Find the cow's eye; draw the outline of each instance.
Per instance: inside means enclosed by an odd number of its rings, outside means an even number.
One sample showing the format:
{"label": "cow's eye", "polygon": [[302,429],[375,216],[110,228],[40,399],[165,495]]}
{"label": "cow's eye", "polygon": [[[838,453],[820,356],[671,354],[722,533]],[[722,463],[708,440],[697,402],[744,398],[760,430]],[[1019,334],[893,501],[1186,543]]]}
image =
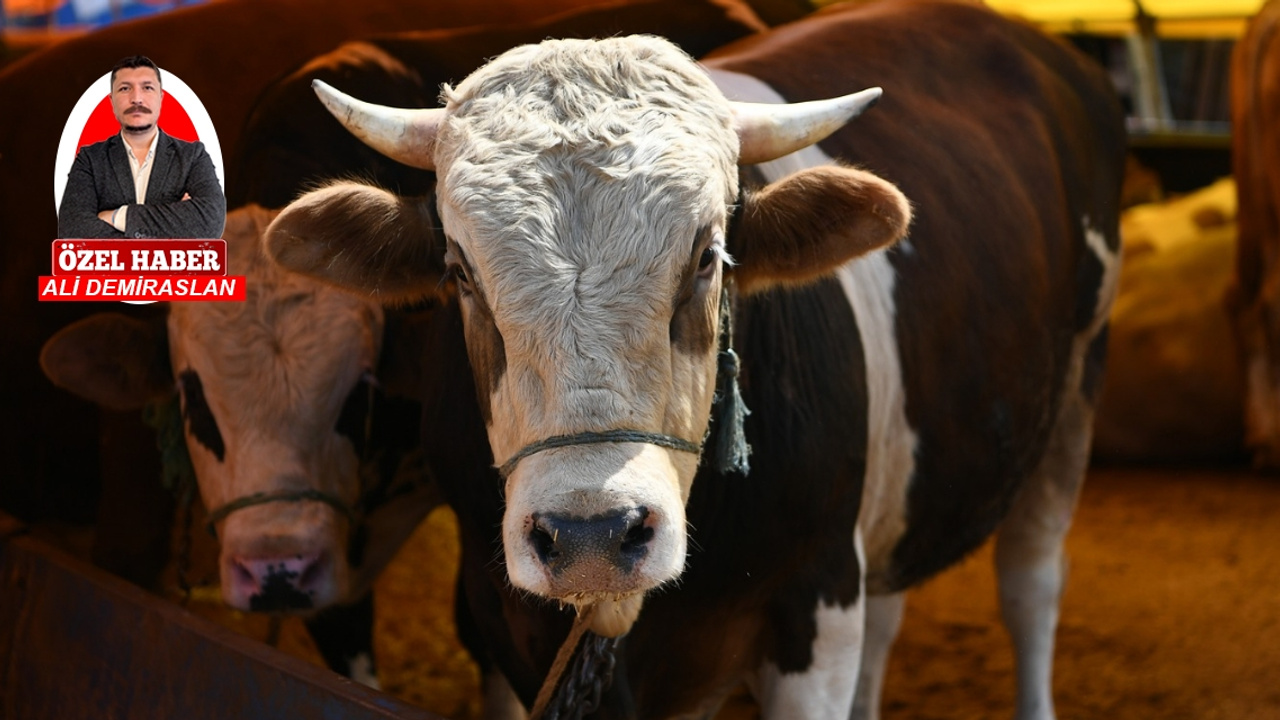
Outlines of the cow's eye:
{"label": "cow's eye", "polygon": [[723,234],[718,228],[708,225],[699,230],[696,234],[692,249],[697,256],[697,263],[696,276],[699,281],[705,282],[713,278],[719,266],[719,260],[725,259]]}
{"label": "cow's eye", "polygon": [[446,276],[454,281],[461,295],[471,295],[474,289],[465,257],[452,239],[448,239],[444,260],[446,264]]}
{"label": "cow's eye", "polygon": [[450,271],[456,284],[460,292],[466,294],[470,294],[473,290],[471,280],[466,269],[461,263],[451,265]]}
{"label": "cow's eye", "polygon": [[335,432],[350,439],[358,458],[364,459],[366,449],[365,445],[372,430],[369,423],[374,412],[378,387],[378,381],[371,371],[366,369],[361,375],[357,382],[344,401],[335,424]]}
{"label": "cow's eye", "polygon": [[699,257],[698,264],[697,277],[701,280],[708,280],[713,277],[718,267],[718,260],[722,254],[719,245],[715,244],[711,244],[704,248]]}
{"label": "cow's eye", "polygon": [[716,254],[712,248],[710,247],[704,249],[699,260],[699,271],[704,271],[710,267],[715,259]]}

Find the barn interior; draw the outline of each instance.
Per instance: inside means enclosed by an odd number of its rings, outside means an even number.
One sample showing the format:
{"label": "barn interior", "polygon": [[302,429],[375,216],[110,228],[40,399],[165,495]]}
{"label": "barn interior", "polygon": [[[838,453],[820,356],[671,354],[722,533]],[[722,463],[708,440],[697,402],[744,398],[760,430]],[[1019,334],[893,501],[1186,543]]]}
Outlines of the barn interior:
{"label": "barn interior", "polygon": [[[1238,135],[1246,89],[1232,69],[1254,18],[1280,15],[1276,0],[987,0],[1000,13],[1026,19],[1092,57],[1107,70],[1125,109],[1129,142],[1121,227],[1124,266],[1111,320],[1106,381],[1095,425],[1092,463],[1067,544],[1069,575],[1059,622],[1053,684],[1061,718],[1280,719],[1280,575],[1280,480],[1280,434],[1256,407],[1280,403],[1257,373],[1267,373],[1270,347],[1246,318],[1267,300],[1263,289],[1241,289],[1241,266],[1264,277],[1275,272],[1275,248],[1240,249],[1240,221],[1242,189],[1264,173],[1240,174],[1241,158],[1265,166],[1264,144],[1242,148]],[[219,599],[216,540],[200,530],[206,510],[196,500],[189,519],[160,508],[147,521],[165,524],[168,539],[164,557],[104,560],[94,545],[122,522],[92,475],[34,481],[27,466],[0,472],[0,530],[0,569],[18,537],[54,550],[57,561],[86,574],[107,568],[145,582],[148,593],[210,623],[274,647],[284,660],[326,666],[300,619],[230,610]],[[1014,658],[1000,620],[990,544],[908,595],[905,621],[890,660],[883,710],[886,720],[1007,717],[1014,713]],[[452,609],[459,551],[456,517],[441,506],[421,524],[376,583],[375,644],[381,690],[409,706],[453,720],[482,718],[481,672],[459,642]],[[147,38],[151,29],[210,5],[240,5],[259,0],[0,0],[0,96],[27,88],[42,56],[107,37]],[[48,332],[18,329],[24,318],[40,313],[29,276],[16,277],[13,265],[4,271],[6,331],[31,367]],[[0,580],[0,676],[25,661],[16,579]],[[0,187],[9,192],[25,182],[45,187],[53,166],[32,166],[13,152],[18,121],[0,116]],[[748,0],[754,23],[771,27],[793,21],[828,3],[804,0]],[[21,235],[14,206],[0,205],[0,247],[10,259],[13,246],[53,240]],[[716,717],[746,720],[760,714],[743,688]],[[554,7],[528,2],[528,19],[598,4],[602,0],[557,0]],[[38,414],[12,386],[4,404],[16,424]],[[376,18],[333,34],[331,45],[381,32]],[[21,707],[23,690],[0,678],[0,709]],[[306,2],[306,13],[357,12],[340,0]],[[260,0],[285,14],[304,11],[299,0]],[[1260,128],[1272,151],[1280,147],[1280,124]],[[82,447],[99,442],[95,427],[75,429]],[[92,405],[77,402],[62,409],[99,417]],[[1280,218],[1280,194],[1271,189],[1270,218]],[[248,117],[217,127],[233,138]],[[158,481],[144,492],[165,498]],[[483,12],[462,24],[486,23]],[[120,545],[137,552],[139,538]],[[1272,178],[1280,157],[1269,156]]]}

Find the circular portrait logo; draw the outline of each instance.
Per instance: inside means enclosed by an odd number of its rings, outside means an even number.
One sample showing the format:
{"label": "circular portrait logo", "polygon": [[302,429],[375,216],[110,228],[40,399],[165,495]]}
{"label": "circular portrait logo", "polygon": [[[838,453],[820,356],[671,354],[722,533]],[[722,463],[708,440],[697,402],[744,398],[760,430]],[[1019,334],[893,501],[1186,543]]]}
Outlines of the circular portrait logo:
{"label": "circular portrait logo", "polygon": [[[55,213],[60,206],[67,183],[68,174],[80,148],[105,140],[122,131],[111,106],[111,75],[108,71],[86,89],[71,111],[63,130],[56,155],[54,185]],[[213,163],[218,181],[225,192],[224,168],[220,146],[212,121],[200,100],[187,84],[175,75],[161,68],[161,83],[163,94],[159,118],[156,124],[168,135],[182,140],[202,142]]]}

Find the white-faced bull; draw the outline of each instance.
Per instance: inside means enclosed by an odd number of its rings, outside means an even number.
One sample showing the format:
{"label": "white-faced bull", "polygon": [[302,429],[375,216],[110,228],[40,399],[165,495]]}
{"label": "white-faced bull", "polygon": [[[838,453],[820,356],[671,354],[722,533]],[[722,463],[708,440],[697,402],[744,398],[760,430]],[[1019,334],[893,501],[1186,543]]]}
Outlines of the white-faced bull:
{"label": "white-faced bull", "polygon": [[[390,156],[439,174],[434,197],[404,197],[346,182],[311,193],[284,210],[268,231],[269,253],[284,266],[394,303],[451,287],[471,378],[488,442],[484,459],[501,470],[501,498],[490,475],[443,478],[464,530],[463,589],[478,637],[525,704],[531,703],[566,628],[554,605],[591,606],[594,632],[622,636],[619,677],[598,710],[601,716],[678,717],[709,714],[739,682],[748,681],[768,717],[848,717],[861,669],[864,685],[860,712],[871,715],[902,591],[959,559],[998,528],[1002,597],[1020,657],[1020,717],[1052,716],[1048,682],[1062,542],[1083,472],[1115,272],[1122,125],[1104,74],[1059,44],[975,6],[919,4],[828,12],[718,52],[704,70],[666,42],[646,37],[550,42],[511,50],[446,92],[441,110],[401,110],[371,106],[319,86],[320,97],[352,132]],[[741,369],[751,470],[722,472],[708,457],[717,447],[717,371],[730,320]],[[853,90],[886,86],[885,107],[841,130],[868,98]],[[500,514],[503,566],[494,566],[484,544]],[[444,391],[464,425],[466,397]],[[455,369],[446,348],[425,362]],[[949,29],[945,39],[923,30],[931,24]]]}

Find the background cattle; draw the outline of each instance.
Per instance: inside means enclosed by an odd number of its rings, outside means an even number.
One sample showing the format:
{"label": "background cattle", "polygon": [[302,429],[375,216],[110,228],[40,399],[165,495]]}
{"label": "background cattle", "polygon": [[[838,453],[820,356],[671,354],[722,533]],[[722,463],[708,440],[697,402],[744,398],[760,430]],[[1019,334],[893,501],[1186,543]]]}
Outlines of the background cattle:
{"label": "background cattle", "polygon": [[1275,69],[1280,66],[1280,2],[1270,1],[1253,18],[1244,37],[1236,44],[1232,64],[1232,162],[1237,184],[1239,233],[1235,283],[1231,298],[1246,376],[1245,413],[1246,444],[1253,450],[1255,465],[1273,470],[1280,467],[1280,259],[1280,130],[1280,78]]}
{"label": "background cattle", "polygon": [[[278,277],[258,263],[256,246],[269,212],[249,205],[231,213],[227,236],[234,252],[232,274],[248,274],[250,298],[247,309],[220,303],[175,304],[168,317],[169,333],[144,331],[145,324],[116,315],[81,321],[51,341],[46,369],[58,384],[118,412],[170,394],[196,356],[204,405],[213,409],[226,459],[211,460],[209,437],[201,438],[196,418],[186,425],[206,508],[215,509],[238,497],[279,490],[283,472],[266,472],[275,462],[261,452],[247,460],[248,447],[269,437],[300,464],[347,470],[334,478],[310,467],[308,488],[332,493],[336,481],[343,501],[360,510],[361,523],[351,530],[323,503],[272,503],[238,511],[221,522],[223,596],[239,609],[312,611],[334,604],[356,604],[356,619],[330,612],[309,624],[330,666],[349,671],[351,624],[364,626],[355,643],[358,650],[371,650],[368,634],[371,609],[365,598],[373,578],[432,505],[430,492],[410,497],[377,498],[406,448],[398,445],[366,472],[382,476],[382,483],[355,473],[342,441],[283,435],[262,423],[263,413],[274,413],[282,426],[322,425],[352,433],[346,408],[370,388],[350,373],[342,358],[421,339],[416,318],[392,312],[389,321],[401,331],[382,342],[382,310],[353,310],[303,279]],[[315,59],[268,90],[246,124],[243,147],[230,165],[229,193],[233,199],[282,204],[319,178],[355,173],[375,183],[407,192],[431,189],[435,175],[384,160],[349,135],[315,101],[308,87],[312,78],[346,82],[386,101],[407,104],[430,102],[443,82],[463,75],[511,45],[553,35],[609,35],[628,30],[666,34],[695,52],[704,52],[752,29],[729,6],[662,0],[575,11],[527,25],[394,35],[346,45]],[[241,356],[256,345],[260,355],[252,365],[287,364],[293,374],[319,375],[289,403],[284,384],[270,372],[246,380]],[[380,435],[398,423],[380,394],[376,426]],[[404,351],[385,358],[402,376],[417,373]],[[272,585],[269,569],[282,566],[298,577]],[[151,382],[140,388],[113,388],[123,378],[147,377]],[[383,379],[382,386],[413,396],[413,377],[405,377],[399,388]],[[138,338],[121,349],[99,347],[123,334]],[[141,434],[137,456],[154,455],[154,441]],[[158,488],[146,465],[130,469]],[[306,557],[305,567],[292,568],[280,557]],[[274,355],[260,344],[273,335],[280,338]],[[416,416],[401,432],[416,435]],[[352,437],[359,458],[366,440]],[[169,524],[155,520],[152,530],[165,532]]]}
{"label": "background cattle", "polygon": [[[503,2],[407,4],[382,0],[366,3],[316,3],[297,0],[228,0],[117,26],[67,41],[22,59],[0,71],[0,91],[32,98],[29,109],[0,123],[0,308],[6,318],[6,343],[0,350],[0,400],[22,412],[7,414],[0,428],[0,453],[9,459],[10,479],[0,484],[0,506],[29,521],[54,518],[98,522],[94,561],[135,581],[151,585],[167,556],[157,544],[157,529],[169,526],[172,514],[167,494],[153,480],[159,473],[150,430],[134,414],[102,410],[54,389],[40,373],[37,358],[41,344],[60,328],[93,312],[110,310],[141,318],[154,317],[160,309],[84,303],[39,303],[28,285],[48,268],[47,244],[55,235],[56,215],[46,183],[65,116],[84,89],[122,56],[145,51],[161,65],[184,79],[203,100],[218,130],[227,163],[228,192],[238,205],[259,199],[241,186],[240,162],[253,163],[257,152],[246,152],[241,133],[252,106],[277,77],[345,39],[407,28],[438,28],[493,21],[522,23],[529,33],[547,29],[535,21],[561,10],[599,8],[595,22],[611,31],[637,19],[631,3],[567,0],[548,3]],[[641,4],[653,11],[642,28],[678,34],[687,21],[690,50],[705,50],[763,26],[747,6],[732,0],[702,2]],[[411,84],[430,96],[439,82],[450,78],[452,69],[408,68]],[[254,166],[273,178],[287,173],[290,182],[312,176],[315,168],[291,166],[275,159]],[[296,191],[277,183],[277,205]],[[333,173],[345,172],[352,165],[339,165]],[[98,477],[112,478],[101,490]]]}
{"label": "background cattle", "polygon": [[[172,304],[166,319],[143,321],[115,313],[100,313],[72,324],[51,338],[42,351],[41,365],[54,384],[115,411],[138,411],[147,406],[161,419],[157,433],[167,465],[177,483],[194,481],[222,549],[218,567],[225,602],[243,611],[302,612],[313,617],[313,634],[326,661],[336,670],[373,684],[371,653],[372,583],[419,522],[438,502],[438,491],[416,450],[420,412],[405,356],[419,352],[412,314],[395,317],[391,332],[380,307],[273,268],[262,257],[260,237],[275,212],[248,205],[227,216],[228,272],[246,277],[247,298],[244,303],[197,302]],[[235,505],[265,495],[274,501]],[[314,616],[334,605],[344,609]]]}
{"label": "background cattle", "polygon": [[1236,219],[1236,188],[1232,179],[1223,179],[1207,188],[1161,203],[1146,204],[1127,209],[1121,219],[1124,258],[1118,295],[1111,315],[1106,380],[1095,423],[1094,458],[1106,462],[1153,463],[1238,463],[1243,456],[1244,377],[1225,297],[1235,275]]}
{"label": "background cattle", "polygon": [[[905,590],[961,558],[995,530],[1003,609],[1019,658],[1019,718],[1051,718],[1050,670],[1062,565],[1061,545],[1084,471],[1105,350],[1105,322],[1118,275],[1118,220],[1124,137],[1120,109],[1102,71],[1032,29],[962,4],[876,3],[819,15],[720,51],[710,62],[723,89],[742,99],[806,101],[880,84],[889,89],[881,108],[820,145],[759,171],[768,185],[749,198],[727,243],[739,289],[735,318],[752,454],[750,474],[720,473],[704,464],[690,490],[683,445],[648,434],[638,448],[575,448],[520,435],[539,422],[552,441],[610,423],[670,390],[661,380],[579,388],[599,412],[548,416],[531,398],[562,379],[560,368],[594,368],[602,357],[633,369],[614,348],[666,343],[714,358],[715,323],[696,313],[656,335],[615,333],[612,348],[531,287],[551,289],[560,266],[530,272],[510,228],[520,229],[566,262],[580,251],[642,286],[600,284],[593,263],[566,280],[586,317],[614,330],[667,307],[671,279],[641,273],[611,257],[645,250],[592,244],[670,218],[635,210],[651,198],[623,194],[605,206],[594,196],[552,195],[553,220],[510,211],[543,201],[540,188],[584,183],[568,166],[526,177],[523,170],[561,155],[534,153],[509,174],[479,175],[461,192],[442,174],[438,195],[447,238],[419,230],[409,243],[382,246],[410,227],[437,228],[427,202],[341,184],[309,195],[282,213],[269,232],[273,255],[294,268],[390,297],[409,297],[438,286],[446,245],[456,296],[439,314],[453,340],[438,345],[439,387],[424,394],[427,426],[441,418],[444,435],[423,437],[463,529],[463,595],[477,624],[463,632],[484,644],[526,706],[532,702],[571,617],[526,591],[572,603],[616,601],[623,613],[619,666],[597,717],[707,715],[742,678],[752,683],[768,716],[847,716],[858,665],[863,667],[858,714],[871,716]],[[650,443],[669,443],[694,539],[680,580],[638,599],[595,556],[616,564],[623,583],[666,529],[643,512],[586,516],[641,482],[638,469],[663,457]],[[859,163],[896,183],[913,202],[915,221],[904,244],[857,259],[860,215],[879,190],[855,200],[825,184],[852,171],[815,169],[834,158]],[[468,79],[441,122],[440,144],[394,149],[413,165],[474,168],[538,146],[543,125],[509,130],[528,146],[507,148],[503,135],[481,135],[504,152],[456,143],[465,131],[446,118],[483,94],[484,79]],[[724,216],[698,203],[709,229],[695,234],[691,275],[718,283],[715,232]],[[563,90],[519,100],[520,107],[556,109],[574,119],[579,88],[552,74],[533,76],[530,86]],[[584,483],[528,517],[511,511],[546,478]],[[727,121],[730,110],[708,93],[691,133]],[[586,552],[585,580],[554,577],[559,557]],[[355,113],[352,128],[388,152],[394,146],[372,130],[385,120]],[[502,68],[576,66],[527,50]],[[609,468],[617,487],[600,493],[574,465]],[[633,165],[576,158],[603,177],[628,178]],[[566,328],[544,337],[522,324],[535,317],[565,318]],[[670,396],[706,412],[706,382]],[[620,56],[618,74],[582,72],[606,85],[635,70]],[[695,167],[720,192],[715,156]],[[618,519],[624,540],[608,545],[600,528]],[[571,159],[576,128],[553,126]],[[491,561],[502,525],[507,566]],[[665,524],[683,530],[683,517],[661,504]],[[633,293],[653,304],[613,305]],[[489,468],[496,459],[508,475],[505,486]],[[804,284],[822,267],[836,275]],[[660,363],[634,369],[661,377]],[[600,354],[574,355],[574,343]],[[769,203],[796,203],[774,214]]]}

